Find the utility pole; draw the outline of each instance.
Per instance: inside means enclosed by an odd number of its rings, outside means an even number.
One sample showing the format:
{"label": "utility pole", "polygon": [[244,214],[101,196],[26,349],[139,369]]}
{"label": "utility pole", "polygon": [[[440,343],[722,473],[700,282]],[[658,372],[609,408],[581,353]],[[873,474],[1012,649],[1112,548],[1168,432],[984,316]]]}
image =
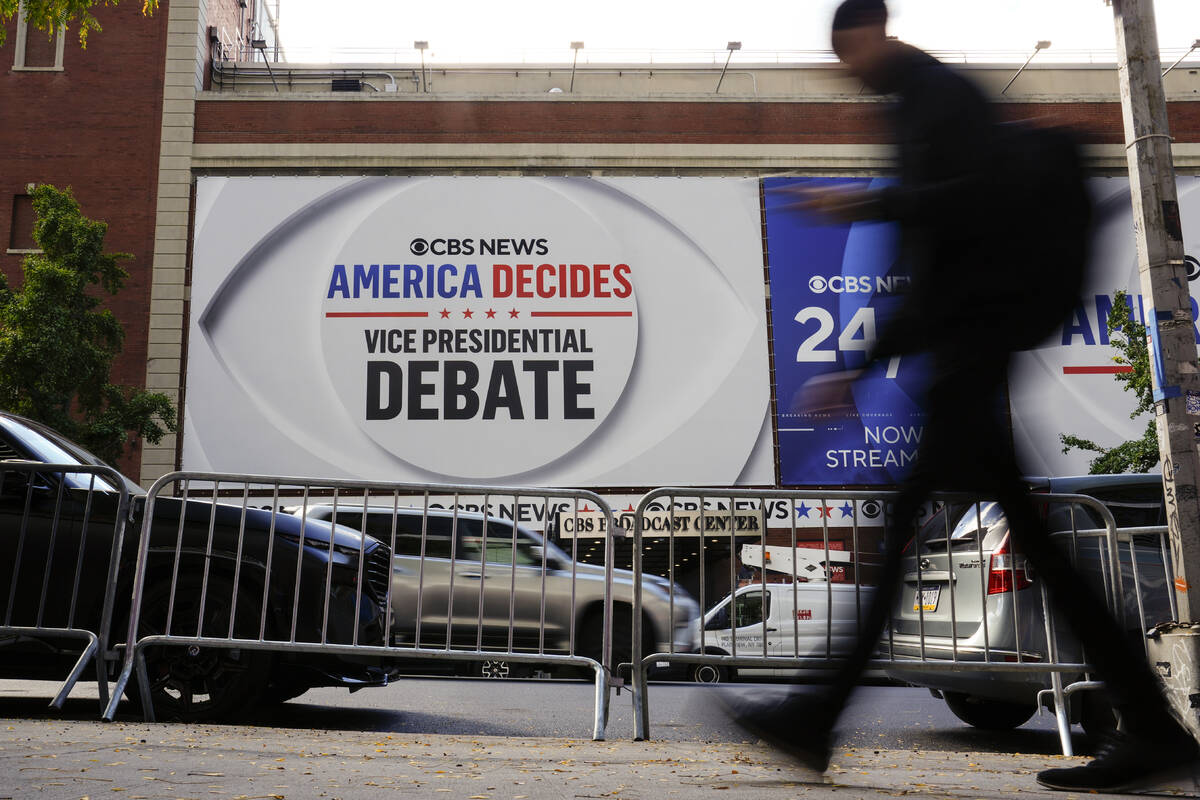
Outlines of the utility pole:
{"label": "utility pole", "polygon": [[[1155,21],[1153,0],[1110,0],[1114,11],[1120,88],[1141,286],[1147,309],[1146,322],[1171,551],[1178,624],[1151,639],[1151,664],[1159,669],[1176,709],[1195,735],[1200,736],[1200,712],[1189,699],[1200,695],[1200,504],[1197,487],[1200,469],[1200,381],[1182,234]],[[1181,677],[1190,685],[1172,685]]]}

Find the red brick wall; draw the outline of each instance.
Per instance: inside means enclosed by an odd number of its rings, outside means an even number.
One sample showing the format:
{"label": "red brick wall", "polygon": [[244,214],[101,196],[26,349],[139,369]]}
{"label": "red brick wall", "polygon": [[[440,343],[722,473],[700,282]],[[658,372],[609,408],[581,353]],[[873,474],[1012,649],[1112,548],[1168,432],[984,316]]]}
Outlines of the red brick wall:
{"label": "red brick wall", "polygon": [[[63,72],[13,72],[14,26],[10,25],[6,44],[0,48],[0,107],[4,122],[0,127],[0,267],[11,281],[19,282],[21,256],[7,254],[13,199],[30,182],[72,187],[85,215],[108,222],[107,249],[132,253],[135,259],[125,264],[131,275],[125,289],[110,305],[126,328],[126,345],[113,373],[116,382],[144,386],[147,354],[148,317],[155,224],[157,174],[166,38],[167,4],[164,0],[153,19],[140,16],[140,3],[123,3],[117,8],[94,7],[104,31],[91,33],[87,49],[81,51],[72,32],[67,33]],[[131,453],[121,465],[126,472],[137,476],[140,453]]]}
{"label": "red brick wall", "polygon": [[[248,0],[246,8],[242,8],[237,0],[208,0],[206,7],[207,24],[216,28],[223,44],[233,43],[235,47],[244,46],[250,33],[250,21],[253,17],[252,12],[255,0]],[[231,59],[238,59],[238,51],[226,56]]]}
{"label": "red brick wall", "polygon": [[[872,103],[596,102],[508,101],[387,102],[321,101],[266,102],[213,100],[197,104],[195,141],[206,143],[400,143],[527,142],[729,144],[883,143],[888,139],[880,105]],[[1120,143],[1124,138],[1119,103],[1022,104],[999,105],[1007,119],[1037,118],[1077,127],[1089,143]],[[1170,104],[1171,130],[1179,142],[1200,142],[1200,101]]]}

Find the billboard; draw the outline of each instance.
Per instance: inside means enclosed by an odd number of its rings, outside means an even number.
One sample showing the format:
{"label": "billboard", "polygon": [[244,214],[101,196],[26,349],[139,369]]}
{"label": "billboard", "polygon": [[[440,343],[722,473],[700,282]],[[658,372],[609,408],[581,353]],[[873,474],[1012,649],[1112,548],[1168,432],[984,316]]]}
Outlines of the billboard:
{"label": "billboard", "polygon": [[[787,206],[797,199],[785,191],[790,186],[864,184],[863,179],[795,178],[765,180],[767,243],[769,255],[781,482],[802,485],[885,485],[897,483],[915,455],[924,420],[915,396],[922,384],[921,364],[908,359],[880,366],[854,386],[849,417],[807,413],[797,405],[803,385],[817,376],[862,366],[866,349],[908,278],[894,262],[896,228],[879,222],[836,226]],[[1138,267],[1128,179],[1096,177],[1089,182],[1096,204],[1096,229],[1093,259],[1081,303],[1059,333],[1036,349],[1016,354],[1010,378],[1009,397],[1013,435],[1024,473],[1031,475],[1086,474],[1092,454],[1076,450],[1063,454],[1059,434],[1071,433],[1109,447],[1141,436],[1150,417],[1129,418],[1136,401],[1112,377],[1127,368],[1114,363],[1106,323],[1116,290],[1126,290],[1138,319],[1146,319]],[[1185,176],[1177,179],[1191,285],[1200,275],[1195,242],[1200,241],[1200,178]]]}
{"label": "billboard", "polygon": [[[1010,380],[1010,400],[1014,437],[1026,474],[1063,475],[1084,474],[1093,455],[1077,450],[1063,454],[1059,434],[1075,434],[1107,448],[1141,436],[1151,418],[1148,414],[1129,419],[1136,402],[1133,394],[1124,392],[1113,376],[1125,368],[1112,362],[1117,351],[1110,345],[1106,324],[1116,290],[1127,291],[1136,317],[1144,323],[1148,303],[1143,296],[1138,267],[1129,186],[1127,178],[1093,178],[1089,182],[1096,204],[1096,233],[1093,262],[1081,303],[1058,335],[1036,349],[1017,354]],[[1189,256],[1188,285],[1195,288],[1200,272],[1200,248],[1200,177],[1179,176],[1177,184],[1185,247]],[[1192,297],[1192,314],[1197,315],[1197,301]]]}
{"label": "billboard", "polygon": [[591,486],[641,486],[665,484],[767,484],[774,483],[758,181],[719,178],[416,177],[201,177],[197,186],[183,448],[184,469],[424,482]]}
{"label": "billboard", "polygon": [[[922,367],[918,360],[905,357],[873,369],[853,385],[844,414],[814,413],[804,408],[800,396],[805,385],[819,376],[863,367],[877,332],[908,286],[910,276],[895,263],[896,226],[877,222],[835,224],[792,207],[797,198],[789,189],[807,186],[849,186],[869,183],[861,179],[825,178],[774,178],[765,180],[765,207],[777,393],[777,419],[781,483],[803,485],[888,485],[898,483],[914,459],[925,419],[915,395],[922,385]],[[885,185],[885,180],[868,181],[873,186]]]}

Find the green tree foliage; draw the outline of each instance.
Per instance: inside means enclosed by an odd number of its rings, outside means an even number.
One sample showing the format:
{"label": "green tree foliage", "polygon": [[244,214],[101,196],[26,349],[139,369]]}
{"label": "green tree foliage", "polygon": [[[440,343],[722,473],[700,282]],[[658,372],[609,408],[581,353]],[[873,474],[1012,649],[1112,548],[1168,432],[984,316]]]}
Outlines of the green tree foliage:
{"label": "green tree foliage", "polygon": [[96,294],[116,295],[128,276],[119,262],[132,256],[103,251],[107,225],[84,217],[70,191],[41,184],[32,194],[36,218],[34,238],[42,253],[28,255],[23,262],[24,279],[20,289],[12,289],[0,273],[0,407],[43,422],[91,450],[107,461],[115,463],[137,436],[156,444],[168,432],[176,431],[176,414],[168,396],[109,382],[113,359],[122,351],[123,329],[111,311],[103,307]]}
{"label": "green tree foliage", "polygon": [[[1145,326],[1134,319],[1127,294],[1123,291],[1117,291],[1114,296],[1114,306],[1107,319],[1110,343],[1118,352],[1112,357],[1115,363],[1132,367],[1130,372],[1116,373],[1115,377],[1125,391],[1133,393],[1137,403],[1130,415],[1131,420],[1154,409],[1151,376]],[[1155,420],[1151,417],[1142,436],[1109,448],[1071,434],[1060,434],[1064,454],[1076,449],[1097,453],[1088,466],[1090,474],[1106,474],[1126,472],[1148,472],[1160,462]]]}
{"label": "green tree foliage", "polygon": [[[90,31],[102,31],[101,26],[92,13],[92,8],[97,5],[116,6],[120,0],[23,0],[25,19],[30,26],[49,34],[68,29],[73,23],[78,25],[80,46],[85,49]],[[0,0],[0,45],[4,45],[7,24],[15,17],[22,0]],[[158,0],[142,0],[142,14],[151,16],[158,6]]]}

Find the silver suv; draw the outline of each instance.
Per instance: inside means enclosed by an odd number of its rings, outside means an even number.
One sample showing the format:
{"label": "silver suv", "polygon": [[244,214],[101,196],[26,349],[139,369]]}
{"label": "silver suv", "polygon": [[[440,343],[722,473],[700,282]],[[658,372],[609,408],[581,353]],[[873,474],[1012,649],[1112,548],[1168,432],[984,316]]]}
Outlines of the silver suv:
{"label": "silver suv", "polygon": [[[605,567],[576,561],[541,535],[508,521],[487,516],[487,536],[483,537],[485,517],[478,513],[368,506],[365,514],[362,506],[338,505],[336,524],[359,529],[390,543],[395,519],[391,643],[397,646],[446,647],[448,636],[451,650],[508,651],[511,631],[512,652],[574,653],[601,661]],[[679,585],[674,587],[673,616],[669,582],[655,575],[643,576],[643,652],[661,652],[686,650],[691,642],[691,628],[699,616],[699,606]],[[633,572],[613,569],[613,665],[631,661]],[[483,660],[479,665],[486,676],[503,677],[518,667],[499,660]],[[331,521],[335,507],[323,504],[307,508],[308,517]]]}
{"label": "silver suv", "polygon": [[[882,648],[885,657],[890,647],[897,659],[923,656],[926,661],[957,660],[965,666],[954,671],[903,664],[888,665],[886,672],[893,678],[932,689],[962,721],[981,728],[1002,729],[1019,726],[1035,713],[1037,692],[1049,686],[1049,673],[970,669],[971,662],[1037,662],[1050,660],[1039,580],[1020,553],[1014,552],[1004,514],[995,502],[946,505],[926,522],[906,551],[903,564],[904,580]],[[1161,534],[1145,532],[1122,536],[1119,532],[1125,626],[1131,641],[1142,642],[1146,628],[1172,618]],[[1163,492],[1160,475],[1124,474],[1031,480],[1034,492],[1089,495],[1100,501],[1112,512],[1119,529],[1164,525]],[[1046,516],[1048,531],[1070,551],[1077,569],[1100,596],[1107,596],[1104,576],[1109,560],[1098,536],[1073,536],[1070,532],[1104,528],[1094,512],[1079,504],[1052,504]],[[1091,734],[1112,726],[1112,712],[1098,692],[1081,692],[1070,714]],[[1078,642],[1060,625],[1056,632],[1059,662],[1083,662]],[[1065,683],[1078,676],[1064,675]]]}

